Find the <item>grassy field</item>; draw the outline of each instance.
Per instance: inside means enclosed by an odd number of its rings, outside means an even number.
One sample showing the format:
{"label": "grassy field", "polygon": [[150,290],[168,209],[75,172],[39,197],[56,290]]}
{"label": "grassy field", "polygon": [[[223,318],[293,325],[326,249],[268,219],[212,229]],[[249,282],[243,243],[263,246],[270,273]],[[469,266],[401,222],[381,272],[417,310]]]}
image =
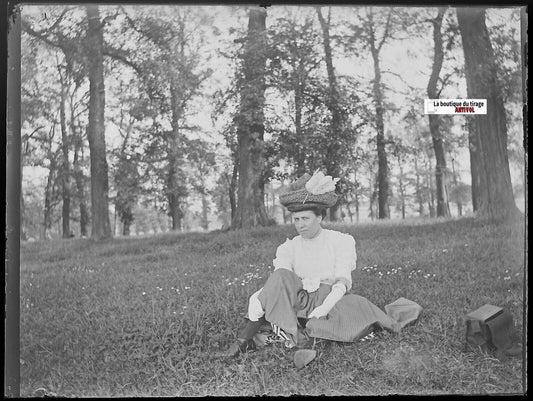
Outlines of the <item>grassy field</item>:
{"label": "grassy field", "polygon": [[147,237],[120,238],[100,243],[82,238],[21,244],[21,395],[96,396],[174,396],[287,395],[470,394],[521,393],[525,391],[523,359],[514,358],[501,362],[486,352],[464,352],[465,314],[486,303],[503,306],[513,313],[520,334],[523,327],[525,273],[524,264],[525,230],[524,221],[502,224],[466,218],[459,220],[416,220],[358,225],[338,225],[333,228],[352,234],[357,240],[358,268],[353,274],[353,292],[364,296],[381,308],[402,296],[419,303],[424,309],[418,321],[404,329],[398,337],[383,331],[358,343],[338,343],[322,341],[317,344],[318,358],[302,370],[295,370],[292,361],[293,351],[276,344],[229,361],[213,359],[213,353],[229,344],[243,323],[248,296],[261,287],[271,271],[276,247],[296,231],[289,225],[235,232],[169,234]]}

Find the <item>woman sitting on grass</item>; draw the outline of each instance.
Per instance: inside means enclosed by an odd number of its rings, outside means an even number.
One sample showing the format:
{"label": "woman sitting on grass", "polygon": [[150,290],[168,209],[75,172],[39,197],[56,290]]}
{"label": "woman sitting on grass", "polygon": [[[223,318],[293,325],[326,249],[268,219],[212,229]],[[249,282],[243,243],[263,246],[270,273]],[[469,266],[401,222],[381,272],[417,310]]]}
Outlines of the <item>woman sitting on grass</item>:
{"label": "woman sitting on grass", "polygon": [[321,338],[339,341],[355,341],[369,333],[375,324],[393,331],[399,331],[399,325],[376,306],[361,296],[346,293],[352,288],[352,272],[356,267],[356,255],[355,240],[351,235],[332,230],[322,228],[321,224],[325,218],[326,210],[337,202],[337,196],[334,191],[336,180],[319,172],[312,177],[307,173],[289,187],[289,192],[280,196],[280,201],[292,214],[295,227],[299,235],[279,246],[273,264],[275,269],[262,288],[249,298],[247,323],[229,349],[218,356],[232,357],[255,348],[254,336],[265,323],[270,323],[276,333],[285,339],[288,346],[305,347],[310,338]]}

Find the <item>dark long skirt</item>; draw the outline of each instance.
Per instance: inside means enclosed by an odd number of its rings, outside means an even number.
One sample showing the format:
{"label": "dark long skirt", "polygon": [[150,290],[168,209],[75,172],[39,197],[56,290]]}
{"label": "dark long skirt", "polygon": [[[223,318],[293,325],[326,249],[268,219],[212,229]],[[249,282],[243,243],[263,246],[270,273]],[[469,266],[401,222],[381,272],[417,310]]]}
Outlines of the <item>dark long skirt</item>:
{"label": "dark long skirt", "polygon": [[[316,306],[321,305],[331,290],[331,286],[322,283],[318,290],[312,293],[303,290],[302,282],[295,273],[286,269],[278,269],[270,276],[258,297],[265,312],[265,320],[279,327],[296,342],[298,329],[297,317],[306,317]],[[401,327],[400,323],[389,316],[366,298],[353,294],[345,294],[331,310],[328,315],[320,318],[312,318],[305,324],[308,336],[344,342],[353,342],[365,336],[377,327],[397,332]]]}

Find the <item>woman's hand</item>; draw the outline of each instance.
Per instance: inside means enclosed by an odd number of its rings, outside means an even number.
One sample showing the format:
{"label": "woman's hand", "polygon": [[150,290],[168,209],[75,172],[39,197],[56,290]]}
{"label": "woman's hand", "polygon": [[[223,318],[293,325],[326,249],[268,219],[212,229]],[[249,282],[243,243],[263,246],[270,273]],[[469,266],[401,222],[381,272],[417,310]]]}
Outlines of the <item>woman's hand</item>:
{"label": "woman's hand", "polygon": [[330,309],[322,304],[314,309],[308,316],[309,320],[310,319],[314,317],[319,318],[325,316],[329,313]]}
{"label": "woman's hand", "polygon": [[328,314],[338,301],[342,298],[346,291],[346,286],[341,283],[337,283],[332,286],[331,291],[324,300],[324,302],[313,310],[308,316],[309,319],[314,317],[319,318],[328,315]]}

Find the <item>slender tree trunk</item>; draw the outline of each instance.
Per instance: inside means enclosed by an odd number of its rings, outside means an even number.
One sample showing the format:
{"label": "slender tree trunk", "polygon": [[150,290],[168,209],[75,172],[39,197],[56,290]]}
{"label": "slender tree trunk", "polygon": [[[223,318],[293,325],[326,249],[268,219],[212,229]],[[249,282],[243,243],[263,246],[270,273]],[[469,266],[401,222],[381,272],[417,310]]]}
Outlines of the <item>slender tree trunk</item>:
{"label": "slender tree trunk", "polygon": [[171,219],[171,226],[172,230],[177,231],[182,231],[182,223],[183,213],[180,207],[180,196],[178,188],[178,175],[175,158],[171,156],[169,159],[169,168],[167,184],[168,186],[168,200],[169,208],[168,212]]}
{"label": "slender tree trunk", "polygon": [[509,166],[507,150],[507,131],[505,111],[500,86],[498,80],[495,59],[485,21],[485,10],[481,8],[462,8],[457,8],[457,15],[463,46],[468,97],[476,99],[487,99],[487,114],[472,116],[470,128],[471,144],[477,144],[479,153],[470,160],[475,164],[471,167],[479,177],[472,175],[472,183],[476,185],[476,190],[472,193],[476,208],[476,214],[493,218],[503,218],[510,217],[518,213],[513,194]]}
{"label": "slender tree trunk", "polygon": [[85,180],[80,160],[80,154],[83,146],[82,142],[81,133],[77,130],[75,128],[73,115],[71,113],[71,125],[73,130],[74,142],[74,156],[73,161],[74,179],[76,187],[76,195],[79,202],[80,224],[80,236],[85,237],[87,236],[87,227],[89,223],[89,213],[86,201],[85,192]]}
{"label": "slender tree trunk", "polygon": [[75,187],[75,195],[78,199],[79,204],[80,222],[80,236],[85,237],[87,236],[87,226],[89,223],[89,214],[85,196],[85,181],[80,161],[80,151],[83,160],[83,140],[81,130],[76,123],[74,101],[74,97],[71,93],[69,104],[70,104],[70,125],[72,132],[72,138],[74,146],[74,153],[72,166],[73,168],[73,175]]}
{"label": "slender tree trunk", "polygon": [[[43,232],[43,239],[51,239],[52,219],[53,208],[54,188],[54,182],[57,171],[57,165],[56,167],[55,157],[50,149],[48,152],[48,157],[50,161],[49,171],[45,188],[44,207]],[[52,138],[51,137],[49,145],[51,149],[52,143]]]}
{"label": "slender tree trunk", "polygon": [[374,25],[372,13],[370,13],[367,27],[369,35],[369,39],[370,49],[373,61],[374,70],[373,93],[376,115],[376,138],[378,162],[378,219],[386,219],[390,217],[389,213],[388,204],[389,185],[388,178],[388,164],[385,146],[384,111],[383,100],[383,95],[381,87],[381,71],[379,57],[379,50],[376,46],[376,40],[374,30]]}
{"label": "slender tree trunk", "polygon": [[397,158],[400,171],[399,182],[399,190],[400,194],[401,206],[402,219],[405,219],[406,206],[405,197],[405,192],[403,182],[403,170],[402,161],[400,156],[398,153]]}
{"label": "slender tree trunk", "polygon": [[359,211],[360,206],[359,195],[359,187],[357,179],[357,170],[355,170],[354,175],[354,182],[355,182],[357,186],[354,191],[355,214],[357,223],[359,222],[360,214],[360,209]]}
{"label": "slender tree trunk", "polygon": [[105,127],[104,113],[105,109],[105,95],[103,53],[103,39],[102,24],[97,5],[86,5],[86,11],[88,19],[87,42],[87,52],[89,67],[90,96],[89,105],[88,134],[91,164],[91,200],[92,222],[91,237],[98,239],[108,238],[112,236],[108,208],[108,167],[106,158]]}
{"label": "slender tree trunk", "polygon": [[[453,183],[455,188],[457,188],[458,184],[456,171],[455,170],[455,166],[454,159],[452,156],[451,160],[452,170]],[[459,196],[456,203],[457,205],[458,216],[461,217],[462,215],[462,201],[461,203]]]}
{"label": "slender tree trunk", "polygon": [[[329,28],[331,9],[329,9],[328,22],[324,19],[319,6],[316,10],[323,34],[323,38],[326,66],[329,86],[328,97],[328,108],[331,114],[331,121],[329,129],[330,140],[328,141],[328,145],[325,151],[324,165],[326,166],[326,174],[335,177],[340,177],[342,179],[339,162],[340,158],[341,148],[339,141],[335,139],[343,129],[343,118],[341,113],[335,72],[333,67]],[[338,201],[337,205],[331,206],[329,211],[331,220],[335,221],[339,220],[340,205]]]}
{"label": "slender tree trunk", "polygon": [[350,222],[353,223],[353,212],[351,210],[350,206],[350,202],[347,202],[345,205],[348,215],[350,219]]}
{"label": "slender tree trunk", "polygon": [[206,231],[209,229],[208,212],[208,203],[207,198],[205,194],[202,194],[201,200],[202,204],[202,219],[201,224],[202,228]]}
{"label": "slender tree trunk", "polygon": [[236,195],[238,180],[238,172],[239,166],[237,159],[233,167],[232,174],[228,190],[229,194],[230,209],[231,213],[230,216],[232,222],[236,214],[237,203],[236,202]]}
{"label": "slender tree trunk", "polygon": [[122,224],[123,224],[122,235],[125,236],[129,236],[130,234],[131,225],[130,222],[126,221],[123,221]]}
{"label": "slender tree trunk", "polygon": [[172,81],[171,86],[171,96],[172,118],[171,125],[172,131],[168,139],[168,168],[167,189],[169,209],[168,212],[172,222],[172,230],[181,231],[183,215],[180,204],[182,195],[180,188],[181,175],[180,166],[180,148],[181,144],[180,137],[180,120],[183,114],[183,111],[180,105],[178,86],[177,82]]}
{"label": "slender tree trunk", "polygon": [[374,205],[378,196],[378,179],[377,177],[373,178],[373,171],[371,171],[371,177],[369,181],[370,189],[370,216],[373,221],[375,217],[377,217],[379,220],[379,216],[377,216],[374,210]]}
{"label": "slender tree trunk", "polygon": [[248,228],[258,226],[265,226],[271,224],[264,206],[264,171],[265,161],[263,148],[264,144],[264,121],[266,50],[266,11],[262,9],[250,9],[248,31],[245,46],[245,52],[243,56],[244,82],[241,92],[241,102],[239,115],[237,121],[238,153],[239,162],[238,199],[236,211],[232,221],[231,229]]}
{"label": "slender tree trunk", "polygon": [[[449,207],[446,186],[447,181],[446,172],[446,161],[442,135],[440,131],[440,115],[429,114],[429,125],[432,138],[436,164],[435,169],[436,198],[437,202],[437,216],[449,216]],[[437,17],[433,20],[434,58],[432,71],[427,88],[428,97],[435,100],[438,96],[437,91],[437,83],[442,66],[444,55],[442,47],[442,37],[441,28],[442,22],[446,9],[445,7],[439,7]]]}
{"label": "slender tree trunk", "polygon": [[476,125],[476,120],[471,116],[466,116],[467,122],[469,150],[471,181],[472,206],[475,213],[478,211],[478,200],[480,197],[480,188],[486,187],[486,183],[483,182],[486,177],[482,172],[483,160],[481,152],[481,146],[475,125]]}
{"label": "slender tree trunk", "polygon": [[434,185],[433,181],[432,176],[429,172],[433,169],[431,161],[431,158],[428,157],[427,162],[427,166],[426,170],[427,172],[426,177],[427,181],[428,201],[429,214],[431,218],[435,217],[436,213],[435,211],[434,200]]}
{"label": "slender tree trunk", "polygon": [[63,204],[62,205],[62,237],[66,238],[70,237],[71,230],[70,229],[70,206],[71,202],[70,187],[70,165],[68,157],[69,149],[69,143],[66,122],[66,114],[65,110],[67,97],[65,85],[60,71],[61,96],[60,94],[60,122],[62,138],[62,162],[61,175],[62,197]]}
{"label": "slender tree trunk", "polygon": [[418,164],[418,157],[414,157],[415,179],[415,189],[416,199],[418,204],[418,208],[419,216],[423,216],[424,210],[423,200],[422,195],[422,187],[419,169]]}
{"label": "slender tree trunk", "polygon": [[302,123],[303,97],[304,83],[300,81],[300,78],[303,74],[301,64],[298,67],[298,77],[296,85],[294,89],[295,113],[295,125],[296,137],[298,140],[299,145],[298,150],[296,165],[296,173],[298,177],[302,176],[305,172],[305,143],[303,135]]}

